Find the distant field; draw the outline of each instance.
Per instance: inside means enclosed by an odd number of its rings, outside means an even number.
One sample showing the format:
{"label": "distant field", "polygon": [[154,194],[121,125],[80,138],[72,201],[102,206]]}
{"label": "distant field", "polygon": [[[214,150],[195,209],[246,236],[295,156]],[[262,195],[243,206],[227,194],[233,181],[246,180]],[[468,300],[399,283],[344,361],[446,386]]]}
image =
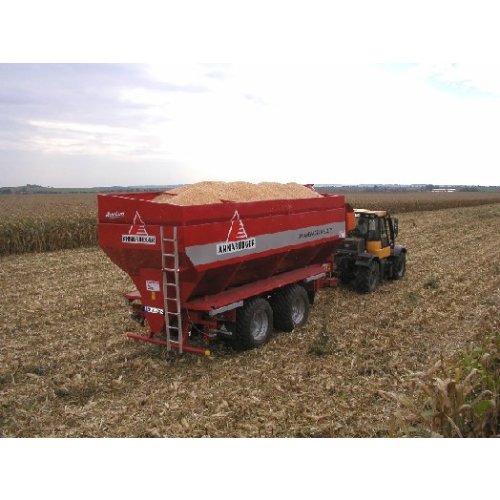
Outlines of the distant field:
{"label": "distant field", "polygon": [[404,213],[418,211],[430,211],[443,209],[473,206],[477,206],[496,203],[500,203],[500,192],[496,193],[488,192],[476,192],[437,193],[427,192],[421,193],[417,192],[413,193],[393,193],[385,192],[383,193],[353,193],[345,194],[346,200],[348,202],[356,208],[379,209],[386,209],[396,213]]}
{"label": "distant field", "polygon": [[2,215],[1,221],[6,222],[31,220],[66,219],[78,219],[92,217],[97,218],[97,198],[96,194],[33,194],[31,195],[6,195],[0,196],[0,212]]}
{"label": "distant field", "polygon": [[51,195],[36,194],[32,195],[0,195],[0,255],[16,254],[51,251],[55,250],[77,248],[97,245],[97,199],[95,194],[65,194]]}
{"label": "distant field", "polygon": [[[32,195],[0,195],[0,255],[18,254],[34,252],[39,252],[86,247],[97,245],[97,194],[34,194]],[[345,194],[346,200],[356,208],[379,209],[387,209],[395,213],[426,211],[500,203],[500,193],[491,193],[480,192],[476,193],[361,193]]]}

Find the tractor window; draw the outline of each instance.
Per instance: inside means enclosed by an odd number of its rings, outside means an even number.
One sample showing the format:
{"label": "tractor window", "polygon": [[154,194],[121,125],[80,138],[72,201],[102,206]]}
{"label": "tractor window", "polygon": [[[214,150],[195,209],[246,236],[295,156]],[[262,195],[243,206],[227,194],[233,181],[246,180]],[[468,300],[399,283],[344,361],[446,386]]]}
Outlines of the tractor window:
{"label": "tractor window", "polygon": [[388,235],[386,219],[383,217],[378,219],[379,223],[380,238],[382,245],[383,248],[389,246],[389,235]]}
{"label": "tractor window", "polygon": [[364,237],[367,235],[368,229],[368,221],[365,217],[360,217],[359,219],[358,217],[356,229],[359,234],[360,235]]}
{"label": "tractor window", "polygon": [[371,241],[376,241],[379,239],[379,235],[377,223],[377,219],[371,218],[368,219],[369,222],[368,227],[368,240]]}

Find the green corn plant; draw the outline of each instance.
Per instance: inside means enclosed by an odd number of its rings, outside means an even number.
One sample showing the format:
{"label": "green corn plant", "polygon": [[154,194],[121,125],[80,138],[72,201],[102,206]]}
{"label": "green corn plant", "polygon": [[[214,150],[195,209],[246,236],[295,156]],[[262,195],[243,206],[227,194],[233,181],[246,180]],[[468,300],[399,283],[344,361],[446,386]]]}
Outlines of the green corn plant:
{"label": "green corn plant", "polygon": [[488,342],[486,348],[476,347],[461,354],[460,358],[453,360],[441,359],[429,373],[422,375],[414,383],[413,388],[414,398],[391,394],[399,404],[399,409],[395,412],[391,428],[391,435],[455,437],[490,437],[499,435],[500,387],[500,337]]}

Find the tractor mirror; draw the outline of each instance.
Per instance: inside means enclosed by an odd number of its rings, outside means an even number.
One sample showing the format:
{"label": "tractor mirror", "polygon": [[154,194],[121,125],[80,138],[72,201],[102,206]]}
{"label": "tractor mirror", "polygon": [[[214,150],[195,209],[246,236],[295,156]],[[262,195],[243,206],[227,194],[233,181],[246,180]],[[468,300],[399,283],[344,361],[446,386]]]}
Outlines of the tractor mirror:
{"label": "tractor mirror", "polygon": [[394,218],[393,221],[394,238],[395,237],[397,237],[399,230],[399,223],[398,218]]}

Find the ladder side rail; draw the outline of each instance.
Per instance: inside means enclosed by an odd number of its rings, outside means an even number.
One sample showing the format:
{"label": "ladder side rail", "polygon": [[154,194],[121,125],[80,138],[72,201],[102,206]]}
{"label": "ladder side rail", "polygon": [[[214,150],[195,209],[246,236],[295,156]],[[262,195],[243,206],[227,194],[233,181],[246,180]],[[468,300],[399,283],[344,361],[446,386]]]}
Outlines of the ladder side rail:
{"label": "ladder side rail", "polygon": [[169,283],[168,283],[166,271],[167,265],[166,259],[167,253],[165,250],[165,242],[166,240],[165,235],[164,226],[160,226],[161,247],[162,259],[162,275],[163,287],[164,309],[165,325],[167,340],[166,339],[167,347],[167,352],[172,350],[171,342],[170,329],[169,312],[167,296]]}
{"label": "ladder side rail", "polygon": [[[176,226],[172,227],[172,238],[165,238],[164,226],[161,226],[160,234],[161,238],[162,265],[163,285],[164,310],[167,341],[167,351],[172,350],[172,344],[175,344],[181,354],[183,351],[183,330],[180,291],[180,280],[178,238],[178,229]],[[175,287],[175,297],[171,298],[167,295],[169,287]],[[177,341],[172,341],[171,336],[172,329],[177,331],[178,335]],[[177,320],[177,324],[175,326],[171,324],[170,316],[175,316]],[[167,251],[165,247],[165,243],[170,243],[173,248]],[[173,280],[168,280],[168,273],[173,273]],[[169,308],[169,303],[175,302],[175,307],[173,304]]]}
{"label": "ladder side rail", "polygon": [[180,293],[179,262],[178,239],[178,228],[174,226],[173,230],[174,248],[174,270],[175,268],[174,277],[175,284],[176,302],[176,309],[178,321],[177,328],[178,326],[178,338],[179,352],[182,353],[183,351],[183,330],[181,308]]}

